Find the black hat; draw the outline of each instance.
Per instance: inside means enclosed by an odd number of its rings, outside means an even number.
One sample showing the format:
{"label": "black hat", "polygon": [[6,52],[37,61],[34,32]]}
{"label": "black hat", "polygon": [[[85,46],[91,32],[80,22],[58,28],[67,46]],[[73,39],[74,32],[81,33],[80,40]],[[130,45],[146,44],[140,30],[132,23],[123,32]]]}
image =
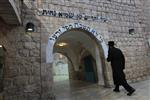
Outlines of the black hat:
{"label": "black hat", "polygon": [[110,46],[114,46],[114,41],[108,41],[108,45]]}

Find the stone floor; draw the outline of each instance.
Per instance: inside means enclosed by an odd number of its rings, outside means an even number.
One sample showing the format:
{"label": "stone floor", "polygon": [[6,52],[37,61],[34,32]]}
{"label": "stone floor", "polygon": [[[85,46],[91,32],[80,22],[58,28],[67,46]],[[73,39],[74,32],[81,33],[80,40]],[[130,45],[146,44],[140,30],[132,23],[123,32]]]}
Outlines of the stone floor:
{"label": "stone floor", "polygon": [[136,92],[131,96],[127,96],[126,94],[128,93],[122,87],[120,88],[121,92],[119,93],[115,93],[111,90],[113,90],[113,88],[105,88],[101,86],[96,85],[98,84],[93,84],[81,81],[64,81],[56,83],[55,82],[54,91],[56,96],[56,100],[150,100],[150,79],[148,80],[147,80],[135,83],[129,84],[132,86],[136,89]]}

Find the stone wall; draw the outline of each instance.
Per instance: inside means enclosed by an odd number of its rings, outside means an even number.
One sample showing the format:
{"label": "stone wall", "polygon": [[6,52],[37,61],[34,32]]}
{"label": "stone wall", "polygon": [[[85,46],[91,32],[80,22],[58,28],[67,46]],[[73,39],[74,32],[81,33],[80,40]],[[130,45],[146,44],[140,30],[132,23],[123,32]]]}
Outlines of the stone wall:
{"label": "stone wall", "polygon": [[[72,1],[64,0],[59,1],[53,0],[43,0],[39,2],[38,1],[39,7],[40,8],[45,9],[49,9],[59,11],[68,11],[78,13],[85,13],[89,15],[98,15],[104,17],[109,18],[108,22],[106,22],[106,27],[108,28],[108,32],[98,29],[101,27],[100,26],[99,22],[95,22],[95,21],[91,22],[89,21],[77,20],[49,17],[45,16],[41,16],[41,20],[43,25],[41,26],[41,30],[42,34],[44,31],[44,35],[41,36],[44,37],[48,37],[50,33],[51,34],[62,25],[66,24],[67,23],[76,22],[85,23],[90,26],[101,32],[107,42],[109,40],[113,40],[116,42],[117,46],[118,47],[122,49],[125,55],[126,59],[126,70],[125,70],[127,77],[127,79],[134,81],[140,80],[144,77],[149,75],[150,74],[149,69],[149,58],[147,55],[148,51],[146,33],[145,35],[144,29],[146,25],[145,20],[146,20],[142,13],[143,9],[140,1],[136,0],[124,0],[126,1],[120,0],[100,0],[102,1],[96,0],[81,0],[83,1],[76,0]],[[135,34],[131,35],[130,33],[129,35],[129,29],[133,29],[135,30]],[[44,41],[42,44],[46,45],[48,41]]]}
{"label": "stone wall", "polygon": [[[144,28],[143,28],[147,39],[150,39],[150,27],[149,29],[150,25],[150,0],[146,0],[142,1],[143,3],[142,2],[143,13],[142,13],[145,18],[145,22],[146,24]],[[147,44],[148,48],[147,50],[148,54],[148,57],[150,57],[150,45],[148,46]]]}
{"label": "stone wall", "polygon": [[41,81],[40,77],[41,70],[41,66],[40,61],[41,63],[40,50],[40,33],[35,31],[34,33],[25,32],[25,27],[21,25],[22,26],[12,26],[5,24],[5,23],[1,18],[0,23],[0,28],[1,26],[0,35],[0,44],[4,45],[7,51],[6,52],[5,66],[4,87],[4,100],[40,100],[41,88]]}
{"label": "stone wall", "polygon": [[[42,68],[44,65],[46,70],[46,68],[50,69],[43,75],[45,77],[49,74],[45,74],[52,70],[47,63],[46,66],[45,66],[46,58],[45,60],[46,54],[45,52],[49,35],[53,33],[61,26],[70,23],[77,22],[82,23],[86,25],[88,25],[94,28],[99,32],[101,32],[101,33],[106,41],[110,40],[114,40],[116,42],[117,46],[118,47],[122,49],[124,54],[125,54],[126,60],[126,71],[125,69],[126,76],[128,80],[133,82],[141,80],[146,78],[150,74],[149,69],[149,62],[150,58],[147,56],[148,50],[146,37],[147,37],[145,34],[144,29],[146,25],[145,20],[146,20],[142,13],[143,9],[140,1],[131,0],[113,0],[109,1],[105,0],[81,0],[83,1],[75,0],[71,1],[67,0],[60,0],[62,1],[54,0],[39,0],[39,2],[37,2],[38,8],[44,9],[48,9],[52,10],[61,11],[67,12],[68,11],[76,13],[81,13],[79,14],[85,13],[89,15],[96,15],[108,18],[110,19],[104,23],[93,21],[77,20],[62,18],[43,16],[38,16],[40,17],[41,25],[41,46]],[[129,29],[135,29],[135,34],[131,35],[130,33],[129,35]],[[44,82],[52,84],[52,79],[50,79],[50,80]]]}
{"label": "stone wall", "polygon": [[[81,0],[83,1],[75,0],[24,0],[22,12],[23,25],[19,26],[8,26],[1,19],[0,24],[1,28],[0,33],[0,44],[3,44],[7,50],[6,55],[5,77],[4,98],[6,100],[47,100],[52,98],[52,83],[53,85],[52,76],[52,64],[46,64],[46,48],[48,40],[49,35],[53,33],[62,25],[74,22],[78,22],[92,27],[102,34],[107,43],[108,40],[114,40],[119,48],[121,48],[126,58],[126,73],[127,79],[133,82],[140,80],[145,79],[146,76],[150,75],[150,58],[148,54],[149,50],[147,43],[147,37],[149,36],[148,23],[145,22],[149,19],[146,19],[142,12],[143,8],[140,1],[136,0]],[[41,16],[36,15],[39,8],[45,9],[49,9],[59,11],[69,11],[77,13],[85,13],[89,15],[97,15],[109,18],[109,20],[103,23],[95,21],[75,20],[71,19]],[[28,22],[34,23],[35,27],[35,32],[25,32],[25,27]],[[135,34],[132,35],[128,32],[130,28],[135,28]],[[143,9],[149,9],[148,7]]]}
{"label": "stone wall", "polygon": [[[10,32],[8,37],[6,38],[10,41],[11,45],[11,49],[14,51],[10,51],[10,50],[6,48],[8,53],[10,52],[11,54],[6,59],[6,63],[5,82],[5,100],[14,100],[18,99],[21,100],[34,99],[38,100],[40,96],[41,91],[40,78],[40,37],[37,37],[38,35],[38,33],[29,33],[24,32],[24,28],[23,27],[19,27]],[[36,34],[36,36],[34,35]]]}

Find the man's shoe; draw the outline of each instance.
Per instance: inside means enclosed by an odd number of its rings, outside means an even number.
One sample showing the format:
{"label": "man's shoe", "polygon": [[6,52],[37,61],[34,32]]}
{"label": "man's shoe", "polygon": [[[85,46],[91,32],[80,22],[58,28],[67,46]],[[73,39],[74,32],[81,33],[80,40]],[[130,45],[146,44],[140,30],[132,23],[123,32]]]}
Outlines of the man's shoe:
{"label": "man's shoe", "polygon": [[112,91],[116,92],[120,92],[120,90],[119,89],[115,89]]}
{"label": "man's shoe", "polygon": [[131,96],[135,91],[135,89],[133,89],[128,93],[126,94],[129,96]]}

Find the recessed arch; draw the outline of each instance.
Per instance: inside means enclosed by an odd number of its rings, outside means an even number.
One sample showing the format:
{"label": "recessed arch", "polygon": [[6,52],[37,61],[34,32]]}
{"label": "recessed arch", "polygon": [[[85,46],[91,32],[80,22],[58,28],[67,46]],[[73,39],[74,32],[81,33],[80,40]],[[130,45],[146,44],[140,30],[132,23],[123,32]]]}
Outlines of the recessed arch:
{"label": "recessed arch", "polygon": [[[57,42],[63,35],[71,33],[73,31],[77,31],[81,33],[81,34],[85,34],[84,33],[90,37],[94,42],[97,45],[95,49],[95,54],[96,64],[97,68],[98,84],[107,86],[111,86],[109,85],[111,84],[109,79],[112,79],[109,77],[111,77],[109,73],[110,73],[109,69],[107,67],[106,61],[105,59],[107,58],[108,48],[102,35],[100,34],[102,33],[97,32],[95,29],[83,24],[79,23],[69,23],[71,24],[67,24],[62,26],[58,29],[52,34],[51,34],[49,38],[48,43],[46,50],[46,63],[51,63],[49,64],[53,63],[53,55],[55,46]],[[84,37],[83,35],[82,37]]]}
{"label": "recessed arch", "polygon": [[52,63],[53,61],[53,48],[56,41],[59,37],[61,35],[70,30],[75,29],[79,29],[85,31],[87,31],[89,34],[90,35],[94,37],[98,42],[98,44],[102,47],[105,58],[107,57],[108,53],[108,48],[106,44],[102,35],[93,28],[92,28],[89,26],[79,23],[69,23],[71,24],[67,24],[63,26],[58,29],[51,35],[50,36],[48,42],[48,44],[46,50],[46,63]]}
{"label": "recessed arch", "polygon": [[66,56],[61,53],[57,53],[59,52],[55,53],[54,54],[54,60],[52,65],[53,71],[53,82],[55,83],[63,81],[69,80],[69,71],[68,67],[69,69],[68,64],[69,60]]}

